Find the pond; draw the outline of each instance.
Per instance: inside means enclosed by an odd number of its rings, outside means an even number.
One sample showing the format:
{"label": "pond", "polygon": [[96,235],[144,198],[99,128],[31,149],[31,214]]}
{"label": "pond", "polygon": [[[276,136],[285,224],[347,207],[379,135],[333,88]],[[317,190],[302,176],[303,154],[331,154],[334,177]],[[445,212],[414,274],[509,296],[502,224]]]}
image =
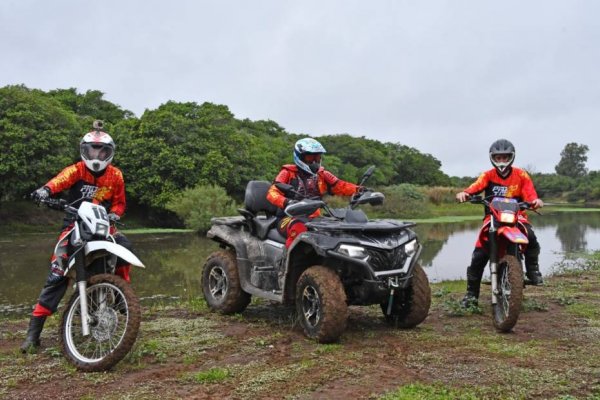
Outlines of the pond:
{"label": "pond", "polygon": [[[132,283],[137,293],[143,300],[179,298],[190,298],[200,295],[200,271],[206,257],[219,248],[214,242],[192,233],[172,233],[168,234],[128,234],[137,253],[147,266],[146,270],[136,268],[132,273]],[[48,261],[56,239],[56,234],[11,234],[0,239],[0,314],[15,313],[28,313],[45,281],[48,270]],[[467,268],[481,221],[470,221],[459,223],[422,224],[415,227],[424,246],[421,261],[430,280],[434,281],[463,279]],[[565,252],[600,249],[600,212],[561,212],[539,216],[533,215],[531,219],[541,245],[540,267],[544,275],[549,275],[563,259]]]}

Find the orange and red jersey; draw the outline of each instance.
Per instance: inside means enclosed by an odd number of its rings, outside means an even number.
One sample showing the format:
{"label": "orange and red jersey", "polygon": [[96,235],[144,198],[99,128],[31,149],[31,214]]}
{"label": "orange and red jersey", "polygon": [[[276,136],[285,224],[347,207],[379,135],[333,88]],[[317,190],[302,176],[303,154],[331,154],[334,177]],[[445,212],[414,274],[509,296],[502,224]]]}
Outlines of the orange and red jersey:
{"label": "orange and red jersey", "polygon": [[[315,176],[306,176],[298,171],[298,167],[293,164],[283,165],[281,170],[274,180],[275,183],[283,183],[292,185],[297,191],[309,197],[316,196],[322,196],[327,193],[336,195],[349,196],[354,195],[358,189],[357,185],[341,180],[330,172],[321,167]],[[269,189],[267,193],[267,200],[279,208],[284,209],[289,199],[273,184]],[[311,217],[319,216],[319,210],[314,214]]]}
{"label": "orange and red jersey", "polygon": [[[516,167],[512,167],[510,174],[506,178],[502,178],[497,172],[495,168],[489,170],[482,173],[475,182],[464,191],[470,195],[474,195],[484,191],[485,197],[492,196],[497,196],[517,199],[519,201],[531,202],[538,198],[533,182],[526,171]],[[486,213],[490,212],[486,209]]]}
{"label": "orange and red jersey", "polygon": [[84,162],[80,161],[63,169],[60,173],[45,184],[50,190],[53,195],[69,189],[69,201],[71,202],[83,197],[92,199],[93,203],[98,204],[102,204],[107,210],[120,216],[125,212],[126,203],[124,179],[120,170],[112,165],[108,165],[102,174],[93,174],[86,167]]}

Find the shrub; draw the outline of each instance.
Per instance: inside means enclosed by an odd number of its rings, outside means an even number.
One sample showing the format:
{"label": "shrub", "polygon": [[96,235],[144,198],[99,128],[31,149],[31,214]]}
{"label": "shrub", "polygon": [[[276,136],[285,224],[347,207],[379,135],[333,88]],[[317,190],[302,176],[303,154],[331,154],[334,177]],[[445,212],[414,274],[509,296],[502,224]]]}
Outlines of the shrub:
{"label": "shrub", "polygon": [[422,189],[415,185],[409,184],[401,184],[386,187],[382,190],[386,198],[381,210],[387,215],[397,218],[408,216],[412,218],[418,218],[430,215],[430,206]]}
{"label": "shrub", "polygon": [[214,217],[232,215],[238,214],[236,213],[237,206],[231,197],[229,197],[223,188],[212,185],[200,185],[190,189],[186,189],[168,203],[166,208],[176,213],[183,220],[186,227],[199,231],[207,231],[210,227],[210,219]]}
{"label": "shrub", "polygon": [[461,189],[450,187],[433,186],[435,187],[425,187],[424,190],[426,195],[431,203],[438,205],[445,203],[456,203],[455,194],[461,190]]}

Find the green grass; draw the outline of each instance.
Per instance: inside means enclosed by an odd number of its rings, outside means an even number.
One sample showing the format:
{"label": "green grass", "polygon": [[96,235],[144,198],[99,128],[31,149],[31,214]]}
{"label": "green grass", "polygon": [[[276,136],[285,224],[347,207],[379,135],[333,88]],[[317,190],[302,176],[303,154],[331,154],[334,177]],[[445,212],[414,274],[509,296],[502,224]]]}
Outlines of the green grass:
{"label": "green grass", "polygon": [[600,309],[597,305],[591,304],[587,304],[576,302],[575,303],[567,305],[567,309],[572,313],[580,317],[585,318],[589,320],[598,320],[600,316]]}
{"label": "green grass", "polygon": [[214,383],[222,381],[228,378],[231,374],[230,369],[224,368],[215,367],[208,370],[203,371],[193,374],[192,379],[194,382],[203,384],[208,383]]}
{"label": "green grass", "polygon": [[403,386],[392,392],[390,392],[379,398],[381,400],[446,400],[450,399],[459,400],[475,400],[479,399],[478,395],[469,389],[451,389],[444,387],[441,385],[430,385],[418,383]]}

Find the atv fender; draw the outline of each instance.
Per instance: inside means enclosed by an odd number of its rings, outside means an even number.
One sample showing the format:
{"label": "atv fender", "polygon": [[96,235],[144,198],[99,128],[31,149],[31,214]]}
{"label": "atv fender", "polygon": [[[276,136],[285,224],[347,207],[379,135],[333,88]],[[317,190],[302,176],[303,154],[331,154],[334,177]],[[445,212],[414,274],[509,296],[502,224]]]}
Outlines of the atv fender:
{"label": "atv fender", "polygon": [[282,295],[279,293],[264,291],[256,287],[251,284],[251,274],[252,266],[251,259],[257,259],[263,253],[257,238],[249,234],[249,232],[242,230],[240,226],[235,225],[213,224],[207,233],[207,237],[233,249],[236,254],[238,272],[240,276],[240,282],[243,290],[251,295],[255,295],[275,301],[282,302]]}

